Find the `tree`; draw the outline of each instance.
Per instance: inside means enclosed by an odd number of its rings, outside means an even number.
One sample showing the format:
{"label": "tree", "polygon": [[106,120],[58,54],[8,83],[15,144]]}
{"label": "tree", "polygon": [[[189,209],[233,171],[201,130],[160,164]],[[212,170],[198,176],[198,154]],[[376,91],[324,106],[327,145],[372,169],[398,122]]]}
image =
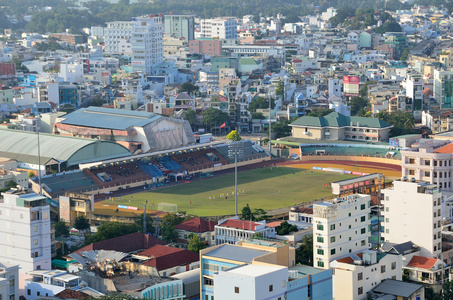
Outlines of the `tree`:
{"label": "tree", "polygon": [[195,124],[196,120],[196,113],[195,111],[191,109],[186,109],[182,114],[182,118],[188,121],[192,127]]}
{"label": "tree", "polygon": [[252,112],[252,119],[255,119],[262,120],[267,118],[261,113],[259,112]]}
{"label": "tree", "polygon": [[86,244],[90,244],[96,242],[121,236],[139,231],[136,224],[130,224],[115,222],[104,222],[97,228],[97,232],[91,235],[86,238]]}
{"label": "tree", "polygon": [[200,250],[205,248],[206,246],[206,245],[200,238],[197,234],[192,233],[187,237],[189,238],[188,243],[188,250],[193,252],[198,253]]}
{"label": "tree", "polygon": [[99,107],[106,103],[106,102],[102,97],[101,95],[96,95],[93,97],[84,104],[84,105],[88,107],[91,106],[95,106]]}
{"label": "tree", "polygon": [[[257,110],[255,109],[268,109],[269,107],[269,101],[262,97],[257,97],[256,99],[252,100],[253,101],[249,104],[248,109],[249,111],[254,112]],[[275,108],[275,103],[274,99],[271,99],[271,107],[272,109]]]}
{"label": "tree", "polygon": [[183,83],[178,91],[180,93],[185,92],[189,93],[193,93],[199,91],[199,87],[189,82],[184,82],[186,83]]}
{"label": "tree", "polygon": [[272,128],[271,129],[274,134],[276,139],[279,138],[289,136],[291,135],[291,128],[289,125],[289,121],[285,119],[281,119],[283,120],[280,120],[276,123],[272,124]]}
{"label": "tree", "polygon": [[445,300],[449,300],[453,299],[453,281],[447,281],[449,282],[445,282],[442,287],[442,291],[440,297],[438,297],[438,299]]}
{"label": "tree", "polygon": [[374,28],[374,32],[382,34],[384,33],[391,32],[401,32],[402,30],[401,26],[395,21],[387,21],[382,25],[378,27]]}
{"label": "tree", "polygon": [[161,224],[165,225],[174,226],[180,224],[185,221],[185,218],[177,214],[172,213],[168,213],[164,215],[161,220]]}
{"label": "tree", "polygon": [[409,53],[410,53],[410,48],[405,48],[402,52],[400,59],[402,61],[407,61]]}
{"label": "tree", "polygon": [[54,224],[55,234],[56,237],[65,237],[69,235],[69,226],[62,220],[64,219],[60,219],[59,221]]}
{"label": "tree", "polygon": [[25,73],[29,72],[28,68],[22,64],[22,62],[18,57],[15,57],[12,59],[12,63],[14,63],[16,68],[16,70],[20,70]]}
{"label": "tree", "polygon": [[371,85],[377,84],[377,82],[375,81],[369,80],[371,81],[368,81],[361,87],[359,91],[360,97],[365,98],[365,100],[368,96],[368,86]]}
{"label": "tree", "polygon": [[153,221],[154,221],[151,217],[151,216],[147,214],[146,217],[146,232],[143,232],[143,214],[139,214],[141,215],[137,215],[134,219],[134,223],[136,224],[138,230],[143,233],[149,233],[153,234],[155,231]]}
{"label": "tree", "polygon": [[277,84],[276,91],[275,89],[275,94],[280,96],[282,97],[282,101],[284,101],[285,95],[285,86],[283,81],[279,81]]}
{"label": "tree", "polygon": [[248,204],[244,207],[243,208],[241,212],[241,219],[244,220],[253,220],[253,215],[251,210],[249,206],[249,204]]}
{"label": "tree", "polygon": [[264,209],[260,208],[255,208],[253,212],[253,219],[256,221],[268,220],[270,218],[267,214],[267,213]]}
{"label": "tree", "polygon": [[75,219],[73,227],[77,229],[78,230],[85,230],[90,229],[90,225],[89,221],[85,216],[81,215]]}
{"label": "tree", "polygon": [[232,130],[231,132],[227,134],[226,138],[232,142],[237,142],[241,140],[241,138],[238,131],[236,130]]}
{"label": "tree", "polygon": [[286,235],[292,233],[290,232],[294,232],[298,231],[298,230],[297,226],[289,224],[286,220],[285,222],[283,222],[278,226],[276,227],[276,231],[278,235]]}
{"label": "tree", "polygon": [[296,250],[296,262],[304,265],[313,266],[313,236],[312,234],[308,234],[303,237],[301,245]]}
{"label": "tree", "polygon": [[368,106],[368,101],[365,99],[361,97],[352,97],[349,104],[350,104],[351,110],[351,115],[357,115],[358,112],[362,109]]}
{"label": "tree", "polygon": [[221,126],[220,125],[229,121],[229,115],[226,113],[218,109],[214,108],[208,108],[203,112],[203,116],[201,120],[204,125],[210,127],[210,130],[213,126],[217,125]]}
{"label": "tree", "polygon": [[307,116],[318,117],[322,117],[327,115],[335,111],[335,109],[327,109],[327,108],[325,109],[318,110],[314,111],[309,111],[311,112],[307,113]]}
{"label": "tree", "polygon": [[167,242],[173,242],[178,238],[178,234],[175,229],[175,227],[170,225],[167,225],[162,228],[162,239]]}

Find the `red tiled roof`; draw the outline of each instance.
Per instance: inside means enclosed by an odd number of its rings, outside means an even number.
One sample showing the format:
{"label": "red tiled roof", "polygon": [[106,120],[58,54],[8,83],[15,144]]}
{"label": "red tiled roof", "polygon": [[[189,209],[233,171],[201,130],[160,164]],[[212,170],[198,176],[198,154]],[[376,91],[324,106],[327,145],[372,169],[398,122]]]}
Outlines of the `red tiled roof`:
{"label": "red tiled roof", "polygon": [[71,290],[72,289],[66,289],[54,295],[57,297],[67,299],[87,299],[91,297],[87,294],[83,292]]}
{"label": "red tiled roof", "polygon": [[256,226],[258,226],[262,224],[251,221],[247,221],[232,219],[228,219],[228,220],[222,223],[223,224],[218,224],[218,226],[235,228],[238,229],[251,230],[255,230]]}
{"label": "red tiled roof", "polygon": [[274,221],[269,223],[268,224],[267,222],[266,227],[273,228],[280,226],[283,221]]}
{"label": "red tiled roof", "polygon": [[148,257],[152,258],[150,260],[146,261],[143,265],[155,267],[159,271],[182,265],[186,265],[199,260],[199,254],[183,249],[170,247],[170,246],[155,245],[137,254],[139,255]]}
{"label": "red tiled roof", "polygon": [[453,153],[453,143],[451,143],[438,149],[433,152],[435,153]]}
{"label": "red tiled roof", "polygon": [[[338,262],[343,263],[351,264],[355,261],[349,256],[339,259],[337,259]],[[357,256],[362,259],[362,253],[358,253]]]}
{"label": "red tiled roof", "polygon": [[218,223],[213,221],[209,221],[196,217],[198,218],[194,218],[182,223],[175,226],[175,229],[183,230],[191,232],[201,233],[209,231],[214,231],[214,226]]}
{"label": "red tiled roof", "polygon": [[437,259],[433,258],[418,256],[413,256],[411,260],[408,265],[408,266],[413,267],[425,269],[429,269],[435,266]]}
{"label": "red tiled roof", "polygon": [[100,250],[110,250],[117,251],[125,253],[129,253],[135,251],[143,249],[147,249],[155,245],[163,245],[167,244],[167,243],[150,235],[137,232],[106,240],[90,244],[74,252],[80,254],[81,251]]}

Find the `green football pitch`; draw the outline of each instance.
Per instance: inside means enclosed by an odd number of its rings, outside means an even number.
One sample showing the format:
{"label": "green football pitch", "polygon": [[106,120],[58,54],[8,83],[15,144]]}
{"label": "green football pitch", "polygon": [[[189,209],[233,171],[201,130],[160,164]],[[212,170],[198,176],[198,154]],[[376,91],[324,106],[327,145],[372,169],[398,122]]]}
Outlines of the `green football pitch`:
{"label": "green football pitch", "polygon": [[[268,168],[238,172],[238,208],[239,212],[248,203],[252,209],[261,208],[266,210],[284,207],[332,195],[330,187],[323,186],[327,183],[354,177],[350,175],[345,175],[315,171],[286,167],[266,167]],[[162,202],[176,204],[178,211],[185,211],[189,214],[201,216],[231,215],[235,213],[234,180],[234,174],[216,176],[195,181],[134,194],[125,197],[124,201],[114,201],[114,204],[143,207],[144,202],[148,200],[148,209],[158,210],[158,203]],[[108,199],[104,204],[113,204]],[[129,197],[133,197],[129,203]]]}

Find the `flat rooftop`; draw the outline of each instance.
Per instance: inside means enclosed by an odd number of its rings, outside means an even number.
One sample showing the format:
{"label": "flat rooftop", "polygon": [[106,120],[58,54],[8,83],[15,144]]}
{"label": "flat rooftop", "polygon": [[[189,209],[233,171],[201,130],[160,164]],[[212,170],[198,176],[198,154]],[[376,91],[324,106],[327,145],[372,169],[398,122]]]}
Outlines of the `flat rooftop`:
{"label": "flat rooftop", "polygon": [[366,175],[355,178],[348,179],[334,182],[332,184],[348,185],[351,184],[359,182],[368,180],[377,179],[382,176],[383,178],[383,175],[379,173],[374,173],[372,174]]}
{"label": "flat rooftop", "polygon": [[313,267],[304,265],[295,265],[297,266],[290,267],[289,270],[292,271],[296,271],[301,275],[312,275],[320,273],[326,271],[326,270]]}
{"label": "flat rooftop", "polygon": [[225,244],[205,254],[207,256],[217,258],[230,260],[248,263],[252,263],[254,258],[262,256],[271,253],[263,250],[257,250],[233,245]]}
{"label": "flat rooftop", "polygon": [[226,270],[225,272],[245,276],[256,277],[264,275],[269,273],[272,272],[284,269],[286,269],[286,267],[280,266],[273,266],[253,265],[242,265],[237,267]]}

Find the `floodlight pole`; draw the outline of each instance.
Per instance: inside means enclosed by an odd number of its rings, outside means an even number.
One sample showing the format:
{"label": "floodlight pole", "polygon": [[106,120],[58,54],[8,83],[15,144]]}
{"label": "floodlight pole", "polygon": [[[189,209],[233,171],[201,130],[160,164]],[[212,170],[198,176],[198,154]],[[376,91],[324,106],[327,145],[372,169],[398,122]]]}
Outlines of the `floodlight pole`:
{"label": "floodlight pole", "polygon": [[272,154],[271,150],[272,152],[271,135],[271,103],[272,99],[270,97],[269,100],[269,128],[268,126],[269,130],[269,157],[272,158]]}
{"label": "floodlight pole", "polygon": [[237,149],[237,145],[238,141],[235,141],[235,215],[238,216],[238,204],[237,187],[237,155],[238,157]]}

